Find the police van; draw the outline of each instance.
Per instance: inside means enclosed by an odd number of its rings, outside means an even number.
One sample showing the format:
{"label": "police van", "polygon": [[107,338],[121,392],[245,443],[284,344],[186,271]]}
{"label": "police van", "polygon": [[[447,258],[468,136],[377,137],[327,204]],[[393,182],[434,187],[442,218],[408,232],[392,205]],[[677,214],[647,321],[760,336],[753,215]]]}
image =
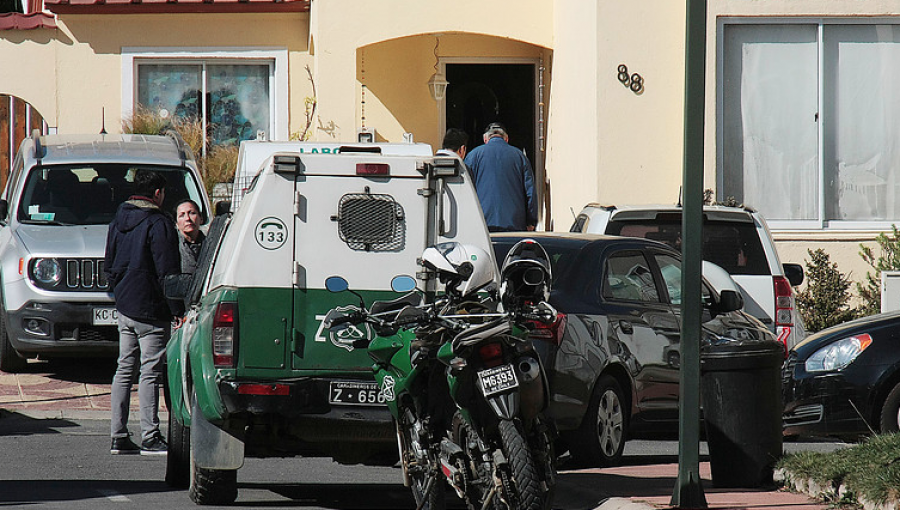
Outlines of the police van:
{"label": "police van", "polygon": [[173,486],[188,486],[191,499],[199,504],[224,504],[236,499],[236,474],[245,457],[326,456],[342,463],[393,464],[396,460],[396,434],[391,418],[380,398],[366,350],[353,345],[355,340],[375,334],[362,326],[334,333],[323,326],[324,317],[331,309],[361,306],[350,293],[331,294],[324,287],[325,278],[340,273],[367,303],[399,296],[389,289],[394,275],[417,276],[422,289],[434,288],[418,260],[426,246],[452,241],[476,245],[492,256],[489,236],[472,182],[458,158],[434,157],[429,145],[409,143],[352,145],[250,141],[241,145],[236,181],[235,209],[214,219],[201,254],[197,274],[184,295],[190,307],[184,323],[174,334],[167,351],[170,406],[167,481]]}

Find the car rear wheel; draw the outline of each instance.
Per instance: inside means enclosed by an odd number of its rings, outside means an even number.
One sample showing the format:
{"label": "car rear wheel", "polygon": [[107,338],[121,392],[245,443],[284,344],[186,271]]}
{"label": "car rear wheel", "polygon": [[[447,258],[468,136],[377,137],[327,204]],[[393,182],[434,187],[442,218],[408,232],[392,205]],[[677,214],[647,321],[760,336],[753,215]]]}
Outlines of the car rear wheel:
{"label": "car rear wheel", "polygon": [[623,392],[617,381],[609,375],[602,375],[596,384],[587,411],[580,427],[570,435],[569,445],[571,454],[576,461],[606,467],[620,465],[625,443],[626,419],[625,401]]}
{"label": "car rear wheel", "polygon": [[184,425],[174,416],[175,412],[169,408],[168,429],[168,445],[167,464],[165,481],[171,487],[183,489],[189,487],[191,474],[190,469],[190,427]]}
{"label": "car rear wheel", "polygon": [[883,433],[891,433],[900,431],[900,384],[897,384],[892,390],[886,399],[881,411],[880,430]]}
{"label": "car rear wheel", "polygon": [[10,342],[7,326],[7,319],[5,311],[0,310],[0,371],[11,373],[18,373],[22,371],[27,367],[27,363],[26,359],[22,358],[19,354],[13,347]]}

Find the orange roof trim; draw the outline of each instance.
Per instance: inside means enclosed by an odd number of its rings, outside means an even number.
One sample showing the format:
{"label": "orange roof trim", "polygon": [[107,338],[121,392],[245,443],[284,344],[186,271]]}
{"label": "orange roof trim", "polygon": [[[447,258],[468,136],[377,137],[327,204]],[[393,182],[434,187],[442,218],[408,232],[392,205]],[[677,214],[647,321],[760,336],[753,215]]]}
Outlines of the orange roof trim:
{"label": "orange roof trim", "polygon": [[286,12],[309,12],[310,0],[44,0],[45,8],[56,14],[130,14],[153,13],[233,13]]}
{"label": "orange roof trim", "polygon": [[54,16],[50,14],[37,12],[28,14],[16,13],[8,13],[0,14],[0,31],[5,30],[30,30],[44,28],[53,29],[57,28]]}

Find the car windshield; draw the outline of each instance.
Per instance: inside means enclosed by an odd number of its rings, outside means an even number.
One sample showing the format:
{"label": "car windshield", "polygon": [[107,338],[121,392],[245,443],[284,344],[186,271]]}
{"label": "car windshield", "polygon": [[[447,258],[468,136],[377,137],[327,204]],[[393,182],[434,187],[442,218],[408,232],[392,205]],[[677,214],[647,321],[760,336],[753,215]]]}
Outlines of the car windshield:
{"label": "car windshield", "polygon": [[[720,266],[733,275],[763,275],[770,274],[766,256],[753,223],[713,221],[705,221],[703,225],[703,239],[702,244],[703,258]],[[678,217],[634,220],[613,220],[609,222],[606,233],[612,235],[646,238],[662,242],[681,252],[681,219],[679,214]]]}
{"label": "car windshield", "polygon": [[165,199],[162,209],[174,215],[175,206],[184,199],[191,199],[200,204],[202,217],[209,217],[198,183],[187,169],[176,167],[142,167],[126,164],[81,165],[35,167],[28,175],[17,211],[17,219],[23,223],[63,225],[94,225],[109,224],[114,217],[118,206],[134,193],[134,176],[137,169],[144,168],[161,172],[167,180]]}

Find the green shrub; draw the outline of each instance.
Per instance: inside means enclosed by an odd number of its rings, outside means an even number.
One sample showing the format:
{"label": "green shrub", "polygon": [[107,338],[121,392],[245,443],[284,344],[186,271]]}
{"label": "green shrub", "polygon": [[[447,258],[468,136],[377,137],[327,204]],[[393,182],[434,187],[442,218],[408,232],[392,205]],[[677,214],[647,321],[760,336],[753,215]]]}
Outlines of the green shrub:
{"label": "green shrub", "polygon": [[797,306],[807,328],[811,333],[851,320],[856,317],[856,311],[849,306],[850,294],[847,292],[852,283],[849,278],[838,270],[837,264],[830,261],[830,256],[821,248],[814,251],[807,250],[810,257],[806,262],[806,273],[807,285],[805,289],[797,294],[796,299]]}
{"label": "green shrub", "polygon": [[900,233],[894,224],[890,235],[881,232],[875,239],[880,249],[880,254],[876,257],[872,247],[860,245],[860,257],[874,269],[875,273],[867,272],[864,283],[857,282],[856,287],[862,303],[858,308],[858,316],[866,316],[881,313],[881,271],[900,270]]}

